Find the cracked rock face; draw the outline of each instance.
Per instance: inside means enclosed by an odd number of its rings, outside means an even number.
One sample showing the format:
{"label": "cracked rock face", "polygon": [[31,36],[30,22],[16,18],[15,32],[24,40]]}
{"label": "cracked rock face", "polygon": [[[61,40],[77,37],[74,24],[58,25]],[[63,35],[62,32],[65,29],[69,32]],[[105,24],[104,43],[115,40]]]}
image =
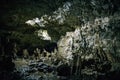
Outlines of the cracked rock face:
{"label": "cracked rock face", "polygon": [[[82,57],[87,58],[88,60],[89,56],[86,55],[88,55],[92,55],[92,57],[91,56],[89,57],[91,58],[96,57],[94,56],[98,54],[96,54],[94,54],[95,50],[100,48],[100,46],[102,50],[106,53],[108,49],[109,50],[113,48],[110,46],[114,44],[113,41],[115,40],[109,40],[112,39],[111,35],[113,34],[109,33],[113,31],[112,30],[108,28],[110,19],[107,17],[103,17],[105,18],[96,18],[94,21],[94,23],[90,23],[90,21],[86,22],[85,24],[78,28],[76,28],[74,32],[66,32],[66,34],[63,38],[62,36],[61,38],[58,42],[58,54],[60,54],[64,58],[68,60],[72,60],[73,56],[72,52],[73,53],[79,53],[79,55],[84,55],[80,57]],[[110,61],[110,55],[105,54],[107,55],[105,55],[101,53],[102,54],[99,54],[100,55],[105,57],[106,56]],[[86,47],[85,53],[83,53],[81,49]],[[109,44],[110,42],[111,44],[111,45]],[[90,48],[90,52],[89,50]],[[80,52],[77,52],[78,51]]]}
{"label": "cracked rock face", "polygon": [[60,39],[58,43],[58,54],[62,54],[60,55],[67,59],[70,60],[68,59],[72,59],[73,47],[72,49],[73,45],[76,49],[79,47],[79,44],[76,44],[74,41],[80,40],[80,32],[78,31],[80,31],[78,27],[74,32],[67,32],[65,36]]}

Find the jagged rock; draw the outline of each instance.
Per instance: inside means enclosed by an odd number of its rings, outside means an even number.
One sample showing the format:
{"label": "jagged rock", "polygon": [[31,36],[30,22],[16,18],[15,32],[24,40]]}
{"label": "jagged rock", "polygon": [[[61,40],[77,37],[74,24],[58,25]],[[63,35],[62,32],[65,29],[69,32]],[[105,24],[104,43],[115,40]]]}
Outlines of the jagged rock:
{"label": "jagged rock", "polygon": [[38,32],[38,36],[42,38],[40,39],[47,40],[51,40],[51,38],[48,33],[47,30],[39,30]]}
{"label": "jagged rock", "polygon": [[[69,59],[67,60],[72,59],[73,55],[72,57],[72,53],[79,48],[79,43],[78,45],[75,41],[79,40],[77,41],[81,40],[80,31],[80,29],[79,28],[75,28],[77,29],[73,32],[68,32],[67,31],[66,36],[62,37],[58,42],[58,53],[64,58]],[[73,46],[75,47],[74,50],[75,49],[73,52]]]}

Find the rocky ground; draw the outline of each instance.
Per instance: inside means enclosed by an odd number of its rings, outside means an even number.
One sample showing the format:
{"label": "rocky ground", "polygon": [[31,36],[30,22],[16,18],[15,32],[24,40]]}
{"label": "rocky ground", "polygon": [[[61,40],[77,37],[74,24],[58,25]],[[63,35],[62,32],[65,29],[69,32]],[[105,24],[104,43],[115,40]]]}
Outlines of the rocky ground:
{"label": "rocky ground", "polygon": [[[113,67],[110,63],[106,61],[107,62],[103,62],[99,64],[100,63],[96,63],[92,65],[86,64],[88,65],[84,65],[80,72],[75,73],[76,67],[74,68],[72,72],[71,71],[71,67],[69,65],[60,63],[60,62],[56,65],[57,64],[52,64],[45,62],[40,59],[36,60],[22,59],[18,59],[14,60],[15,65],[16,69],[17,70],[13,70],[17,73],[19,73],[23,80],[91,80],[89,79],[94,80],[102,80],[100,79],[106,80],[110,80],[110,78],[114,78],[111,80],[115,79],[113,80],[119,80],[119,72],[115,72],[117,71],[112,69]],[[88,62],[82,62],[84,63],[88,63],[91,61],[86,61]],[[97,65],[97,68],[94,67]]]}

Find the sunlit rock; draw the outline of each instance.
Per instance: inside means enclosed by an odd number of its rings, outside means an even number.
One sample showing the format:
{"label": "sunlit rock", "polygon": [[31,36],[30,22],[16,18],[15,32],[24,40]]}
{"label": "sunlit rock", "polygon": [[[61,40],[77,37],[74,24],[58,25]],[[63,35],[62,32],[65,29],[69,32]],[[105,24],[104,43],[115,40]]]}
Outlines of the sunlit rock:
{"label": "sunlit rock", "polygon": [[34,20],[29,20],[25,22],[27,24],[33,26],[36,24]]}
{"label": "sunlit rock", "polygon": [[[95,49],[99,49],[99,47],[103,48],[105,50],[111,47],[113,47],[108,43],[112,43],[112,40],[110,40],[111,37],[109,36],[105,37],[108,32],[109,31],[103,32],[101,33],[100,30],[103,29],[107,28],[108,30],[107,26],[109,25],[109,19],[108,17],[105,17],[101,18],[96,18],[94,21],[94,23],[89,22],[89,21],[84,24],[85,25],[80,26],[80,28],[76,28],[74,32],[66,32],[66,35],[62,37],[61,38],[58,43],[58,53],[62,55],[63,57],[64,58],[68,60],[68,59],[72,60],[73,56],[73,53],[77,53],[80,49],[81,47],[83,48],[87,47],[88,48],[93,49],[94,52]],[[89,54],[91,55],[86,55],[84,58],[86,59],[93,58],[93,54]],[[88,54],[86,53],[87,49],[84,54],[83,52],[81,53],[79,52],[80,55]],[[107,25],[103,27],[106,27],[104,28],[99,28],[103,26],[100,25]],[[102,36],[100,35],[102,34]]]}
{"label": "sunlit rock", "polygon": [[[88,61],[94,59],[96,57],[92,54],[86,54],[88,55],[85,54],[81,56],[81,60],[82,59],[86,61]],[[88,63],[87,65],[89,65]],[[84,63],[84,62],[83,61],[83,63]]]}
{"label": "sunlit rock", "polygon": [[34,19],[37,24],[42,27],[45,27],[45,24],[49,22],[46,21],[46,19],[50,21],[56,21],[60,24],[63,24],[65,20],[65,15],[66,17],[67,13],[69,10],[71,6],[71,3],[70,2],[66,2],[63,6],[64,7],[59,7],[58,10],[54,11],[52,15],[51,16],[45,15],[41,16],[41,17],[39,20],[38,18]]}
{"label": "sunlit rock", "polygon": [[42,16],[39,20],[39,18],[34,18],[33,20],[29,20],[25,22],[27,24],[33,26],[36,24],[40,26],[41,27],[45,27],[45,24],[48,22],[45,20],[44,19]]}
{"label": "sunlit rock", "polygon": [[38,36],[42,37],[41,38],[41,39],[46,40],[51,40],[51,38],[48,33],[47,30],[39,30],[38,32]]}
{"label": "sunlit rock", "polygon": [[65,20],[65,15],[66,17],[67,13],[69,10],[71,6],[71,3],[70,2],[66,2],[63,6],[63,7],[58,8],[58,10],[54,11],[52,17],[49,17],[49,20],[55,21],[56,20],[59,24],[63,24]]}
{"label": "sunlit rock", "polygon": [[39,23],[40,22],[39,18],[36,18],[34,19],[35,23]]}
{"label": "sunlit rock", "polygon": [[73,46],[77,49],[79,46],[79,44],[74,44],[77,42],[74,42],[80,39],[81,40],[80,34],[79,30],[80,31],[78,27],[74,32],[66,32],[66,36],[62,37],[58,43],[58,53],[62,55],[60,56],[62,56],[68,60],[70,59],[71,60],[73,56],[72,54],[73,52]]}

